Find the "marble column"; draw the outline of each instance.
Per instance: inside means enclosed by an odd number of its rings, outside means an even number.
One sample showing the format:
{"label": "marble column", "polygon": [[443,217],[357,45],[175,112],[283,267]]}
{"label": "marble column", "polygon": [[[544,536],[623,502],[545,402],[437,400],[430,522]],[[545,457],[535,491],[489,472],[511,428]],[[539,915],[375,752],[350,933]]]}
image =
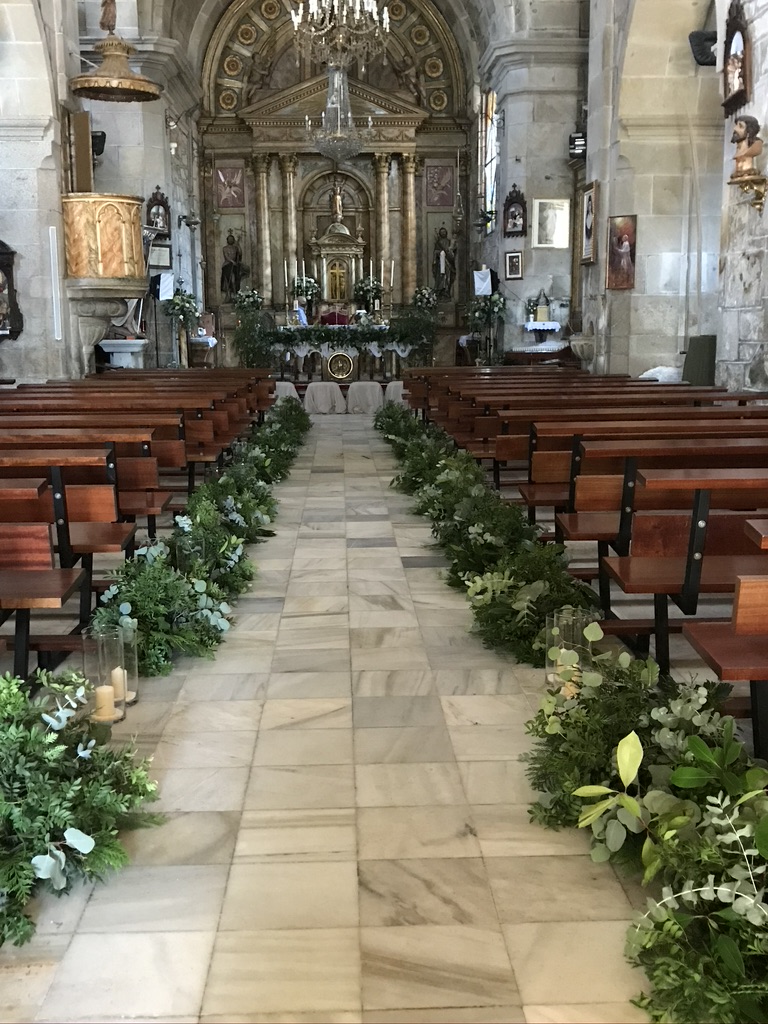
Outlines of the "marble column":
{"label": "marble column", "polygon": [[390,164],[390,157],[386,154],[375,154],[373,158],[375,177],[376,230],[378,246],[377,256],[374,260],[374,279],[379,274],[382,260],[386,271],[390,264],[390,236],[388,179]]}
{"label": "marble column", "polygon": [[289,275],[289,294],[284,298],[287,305],[291,300],[290,292],[293,276],[298,276],[300,272],[297,250],[297,232],[295,178],[298,159],[295,154],[281,154],[279,158],[282,183],[283,225],[283,258],[288,261]]}
{"label": "marble column", "polygon": [[416,288],[416,223],[415,178],[417,159],[413,154],[403,154],[401,158],[403,182],[402,187],[402,238],[401,261],[402,303],[409,302]]}
{"label": "marble column", "polygon": [[259,154],[254,157],[254,166],[256,186],[257,227],[258,237],[259,290],[264,300],[264,304],[268,306],[273,304],[273,288],[271,254],[271,242],[268,187],[268,179],[271,156],[267,154]]}

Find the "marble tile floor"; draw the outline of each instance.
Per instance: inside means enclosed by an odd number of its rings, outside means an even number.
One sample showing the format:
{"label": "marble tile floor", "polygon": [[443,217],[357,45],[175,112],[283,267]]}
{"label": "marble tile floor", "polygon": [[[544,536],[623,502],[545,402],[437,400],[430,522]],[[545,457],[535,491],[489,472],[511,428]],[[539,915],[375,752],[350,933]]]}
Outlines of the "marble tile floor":
{"label": "marble tile floor", "polygon": [[42,897],[33,908],[39,931],[30,945],[0,949],[0,1021],[347,1022],[626,1022],[646,1019],[629,1001],[644,982],[623,960],[623,935],[639,897],[609,866],[592,864],[583,834],[549,832],[529,824],[526,807],[531,795],[518,755],[528,747],[523,724],[538,705],[544,674],[489,653],[468,631],[471,619],[464,597],[442,584],[427,522],[409,514],[409,498],[389,489],[395,462],[366,417],[318,417],[290,478],[276,489],[281,504],[275,537],[252,551],[259,568],[257,583],[236,607],[237,625],[212,662],[181,658],[171,677],[144,681],[140,702],[116,732],[152,755],[166,825],[125,835],[132,864],[105,884],[82,888],[64,899]]}

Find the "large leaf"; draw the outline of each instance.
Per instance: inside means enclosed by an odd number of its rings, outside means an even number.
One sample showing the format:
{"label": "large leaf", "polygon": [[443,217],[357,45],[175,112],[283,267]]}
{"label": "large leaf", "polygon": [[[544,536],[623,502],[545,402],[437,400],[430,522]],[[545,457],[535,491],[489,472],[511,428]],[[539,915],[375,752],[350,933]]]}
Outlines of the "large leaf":
{"label": "large leaf", "polygon": [[760,854],[764,859],[768,860],[768,814],[760,819],[755,829],[754,836],[754,843]]}
{"label": "large leaf", "polygon": [[720,960],[727,972],[733,976],[743,978],[746,974],[744,962],[737,943],[729,936],[721,933],[717,938],[714,945],[716,955]]}
{"label": "large leaf", "polygon": [[687,744],[690,751],[699,763],[713,767],[717,767],[718,763],[713,752],[703,740],[697,736],[693,735],[688,737]]}
{"label": "large leaf", "polygon": [[95,845],[95,840],[89,835],[74,827],[71,827],[65,830],[64,835],[65,842],[71,847],[84,855],[90,853],[93,849]]}
{"label": "large leaf", "polygon": [[580,787],[572,792],[572,795],[585,798],[591,797],[612,795],[616,792],[608,787],[597,785],[586,785]]}
{"label": "large leaf", "polygon": [[615,804],[616,798],[611,797],[588,807],[583,810],[579,818],[578,825],[579,828],[589,827],[595,821],[609,808]]}
{"label": "large leaf", "polygon": [[680,788],[698,788],[703,786],[714,779],[714,775],[705,769],[689,766],[682,766],[675,769],[670,776],[670,783]]}
{"label": "large leaf", "polygon": [[591,622],[584,628],[583,633],[585,639],[589,642],[597,642],[604,638],[604,632],[597,622]]}
{"label": "large leaf", "polygon": [[619,743],[617,749],[617,763],[620,777],[626,789],[635,781],[643,756],[643,750],[642,745],[636,733],[632,731],[629,735],[624,737]]}
{"label": "large leaf", "polygon": [[626,839],[627,831],[624,825],[616,819],[612,819],[606,824],[605,837],[605,842],[608,849],[612,852],[616,852],[621,849]]}

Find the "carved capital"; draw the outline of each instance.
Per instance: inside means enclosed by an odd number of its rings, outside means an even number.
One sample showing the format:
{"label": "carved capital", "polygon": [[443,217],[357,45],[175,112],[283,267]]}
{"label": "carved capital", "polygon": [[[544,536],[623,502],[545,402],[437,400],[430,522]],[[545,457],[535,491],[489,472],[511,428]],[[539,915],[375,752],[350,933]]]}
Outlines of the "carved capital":
{"label": "carved capital", "polygon": [[373,155],[373,164],[376,175],[386,176],[389,173],[391,158],[388,154],[378,153]]}
{"label": "carved capital", "polygon": [[256,175],[268,173],[272,157],[272,154],[256,154],[253,158],[253,165]]}
{"label": "carved capital", "polygon": [[284,177],[295,175],[296,170],[298,163],[298,158],[295,154],[292,153],[288,154],[280,154],[279,159],[281,172]]}
{"label": "carved capital", "polygon": [[404,174],[415,175],[417,169],[418,159],[414,154],[401,154],[401,162]]}

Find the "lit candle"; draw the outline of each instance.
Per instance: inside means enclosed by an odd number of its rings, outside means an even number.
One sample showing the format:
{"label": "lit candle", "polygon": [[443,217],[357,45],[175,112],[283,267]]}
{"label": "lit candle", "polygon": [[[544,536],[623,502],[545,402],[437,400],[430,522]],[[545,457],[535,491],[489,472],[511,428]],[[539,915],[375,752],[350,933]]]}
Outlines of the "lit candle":
{"label": "lit candle", "polygon": [[305,261],[306,260],[302,259],[302,278],[306,278],[306,274]]}
{"label": "lit candle", "polygon": [[391,262],[390,279],[390,291],[394,290],[393,289],[394,282],[395,262],[394,258]]}
{"label": "lit candle", "polygon": [[384,277],[384,261],[382,258],[380,268],[380,277],[379,279],[383,285]]}
{"label": "lit candle", "polygon": [[298,261],[296,258],[294,261],[294,283],[298,277]]}
{"label": "lit candle", "polygon": [[102,719],[114,719],[116,715],[116,711],[114,701],[114,688],[110,685],[101,685],[96,687],[94,691],[95,703],[94,717]]}
{"label": "lit candle", "polygon": [[369,261],[369,277],[372,281],[373,275],[373,265],[372,258],[370,258]]}
{"label": "lit candle", "polygon": [[287,260],[284,259],[284,279],[285,289],[286,295],[288,292],[288,273]]}
{"label": "lit candle", "polygon": [[111,685],[114,692],[114,699],[118,701],[125,701],[127,674],[122,667],[117,667],[111,671]]}

